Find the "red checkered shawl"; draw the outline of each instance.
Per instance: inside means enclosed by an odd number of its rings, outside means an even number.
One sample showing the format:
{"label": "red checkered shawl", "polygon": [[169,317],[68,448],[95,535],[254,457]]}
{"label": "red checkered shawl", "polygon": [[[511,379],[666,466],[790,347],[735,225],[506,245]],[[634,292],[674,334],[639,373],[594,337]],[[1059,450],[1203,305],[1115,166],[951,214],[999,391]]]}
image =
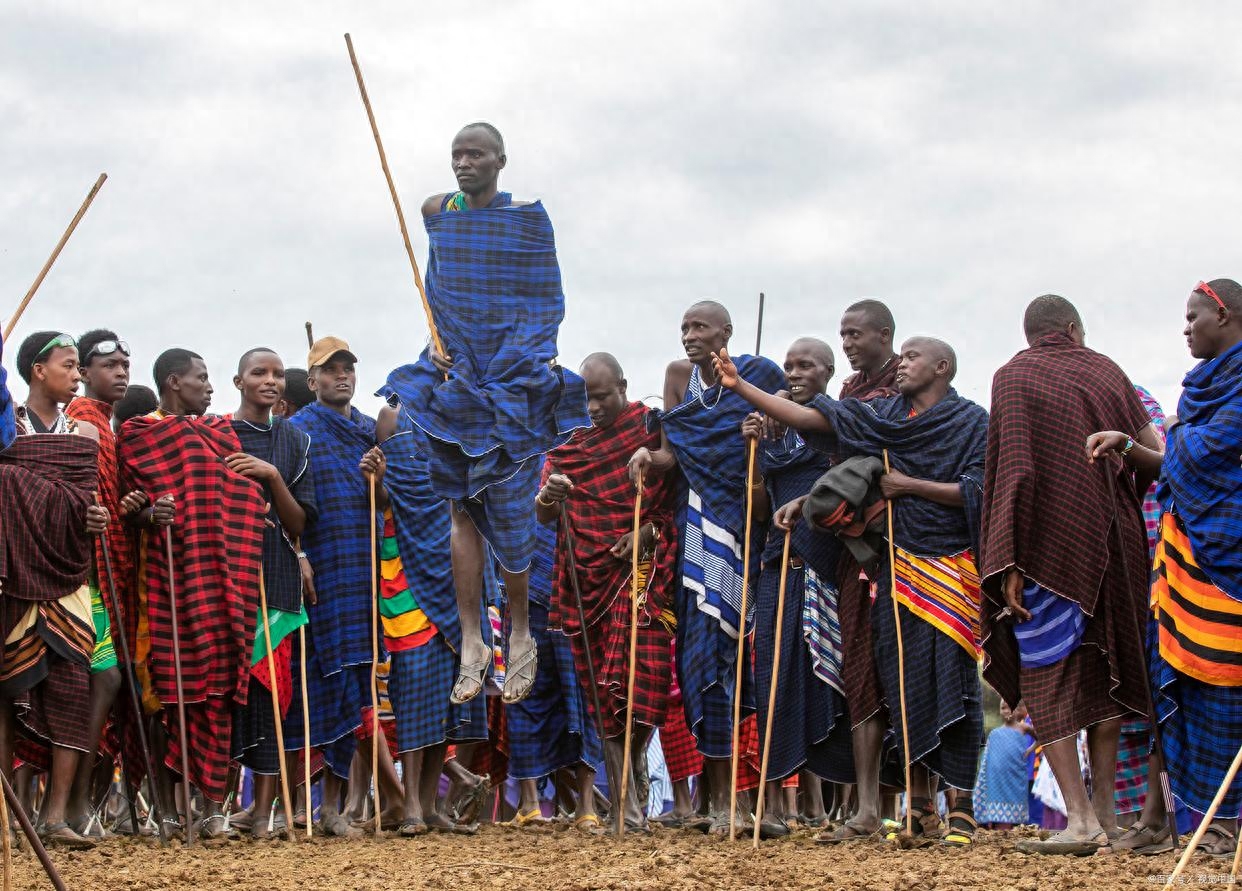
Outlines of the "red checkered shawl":
{"label": "red checkered shawl", "polygon": [[53,601],[72,593],[85,584],[91,566],[93,542],[85,530],[85,517],[97,483],[97,444],[88,437],[71,434],[20,435],[0,456],[0,588],[4,596],[25,601]]}
{"label": "red checkered shawl", "polygon": [[[200,702],[211,696],[232,696],[240,704],[246,700],[258,601],[258,580],[261,563],[265,503],[260,485],[228,469],[221,459],[242,449],[230,422],[218,417],[152,416],[128,420],[120,431],[120,458],[123,483],[127,489],[143,491],[153,500],[171,494],[176,504],[176,519],[172,528],[185,702]],[[146,581],[151,648],[150,666],[157,694],[164,703],[176,701],[166,549],[162,532],[151,532],[146,539]]]}
{"label": "red checkered shawl", "polygon": [[[120,511],[120,488],[116,438],[111,425],[112,405],[83,395],[74,399],[65,407],[65,415],[78,421],[91,423],[99,432],[98,473],[98,493],[100,503],[109,511],[110,519],[107,530],[107,537],[113,573],[113,583],[121,594],[126,623],[127,640],[135,641],[137,624],[132,595],[133,554],[129,531]],[[101,592],[110,608],[113,592],[104,579],[103,537],[98,537],[95,548],[95,563],[100,579]]]}
{"label": "red checkered shawl", "polygon": [[1140,502],[1130,475],[1116,462],[1088,462],[1085,452],[1086,437],[1100,430],[1119,430],[1134,436],[1151,421],[1126,374],[1109,358],[1073,342],[1066,334],[1052,334],[1019,353],[994,375],[985,469],[985,492],[981,536],[981,574],[997,609],[1003,607],[999,574],[1013,566],[1041,585],[1078,603],[1088,615],[1093,614],[1108,560],[1109,530],[1120,508],[1126,512],[1123,518],[1141,524]]}
{"label": "red checkered shawl", "polygon": [[[567,475],[575,487],[564,505],[574,539],[574,553],[587,624],[593,625],[606,615],[618,593],[629,590],[631,563],[615,558],[608,550],[628,531],[632,531],[635,489],[627,474],[628,460],[639,447],[660,448],[659,431],[648,432],[646,422],[648,409],[640,402],[630,403],[610,427],[578,430],[570,441],[549,453],[544,468],[544,481],[553,472]],[[673,503],[675,475],[651,478],[644,486],[641,523],[655,523],[660,535],[644,613],[643,625],[670,606],[677,550]],[[577,633],[580,627],[564,538],[560,530],[553,580],[552,622],[569,634]]]}

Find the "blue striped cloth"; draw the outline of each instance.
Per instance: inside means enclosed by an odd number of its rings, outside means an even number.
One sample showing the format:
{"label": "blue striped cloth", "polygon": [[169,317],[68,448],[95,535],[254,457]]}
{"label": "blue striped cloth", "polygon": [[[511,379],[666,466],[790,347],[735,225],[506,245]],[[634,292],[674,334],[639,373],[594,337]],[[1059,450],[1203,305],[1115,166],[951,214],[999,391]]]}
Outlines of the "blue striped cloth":
{"label": "blue striped cloth", "polygon": [[1039,668],[1055,664],[1065,658],[1081,645],[1086,625],[1086,617],[1079,605],[1070,599],[1060,596],[1028,579],[1023,587],[1023,605],[1031,614],[1031,619],[1014,625],[1021,666],[1025,668]]}
{"label": "blue striped cloth", "polygon": [[[455,365],[447,380],[435,368],[425,350],[416,363],[395,369],[377,395],[397,400],[414,424],[431,438],[430,474],[435,493],[461,502],[509,480],[532,459],[567,441],[575,430],[589,426],[584,383],[576,374],[551,364],[557,355],[557,333],[565,309],[552,225],[541,203],[530,204],[438,213],[424,220],[430,242],[427,290],[438,332]],[[524,569],[534,549],[534,511],[528,511],[529,525],[489,524],[494,528],[482,530],[506,568]],[[505,500],[525,494],[510,490]]]}
{"label": "blue striped cloth", "polygon": [[[14,402],[7,384],[7,370],[0,364],[0,449],[6,449],[17,437]],[[0,354],[3,349],[3,343],[0,339]]]}
{"label": "blue striped cloth", "polygon": [[809,565],[805,572],[804,590],[802,608],[802,633],[810,654],[812,671],[817,678],[843,695],[842,663],[843,659],[842,638],[838,608],[838,593],[836,587],[818,575]]}
{"label": "blue striped cloth", "polygon": [[1242,448],[1242,342],[1215,358],[1201,362],[1186,375],[1178,408],[1179,423],[1168,431],[1158,496],[1166,510],[1175,511],[1185,524],[1196,560],[1215,585],[1234,599],[1242,600],[1242,466],[1238,463]]}

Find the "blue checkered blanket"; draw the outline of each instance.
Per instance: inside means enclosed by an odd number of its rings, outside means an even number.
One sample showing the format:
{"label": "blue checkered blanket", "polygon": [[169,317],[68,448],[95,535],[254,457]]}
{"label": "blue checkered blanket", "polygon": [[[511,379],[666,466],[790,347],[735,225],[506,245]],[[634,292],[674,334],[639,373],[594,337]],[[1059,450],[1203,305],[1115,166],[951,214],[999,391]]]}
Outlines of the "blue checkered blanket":
{"label": "blue checkered blanket", "polygon": [[1168,431],[1158,495],[1166,510],[1175,510],[1185,524],[1197,562],[1217,586],[1234,599],[1242,600],[1242,468],[1238,460],[1242,450],[1242,343],[1213,359],[1199,363],[1186,375],[1178,408],[1179,423]]}
{"label": "blue checkered blanket", "polygon": [[565,309],[552,225],[541,203],[525,205],[439,213],[424,220],[431,245],[426,287],[437,329],[454,366],[447,380],[434,367],[426,350],[416,363],[395,369],[377,395],[398,400],[412,422],[432,439],[431,480],[438,496],[459,500],[475,496],[490,486],[508,479],[523,462],[567,441],[575,429],[589,426],[584,383],[577,375],[551,364],[557,354],[557,333]]}

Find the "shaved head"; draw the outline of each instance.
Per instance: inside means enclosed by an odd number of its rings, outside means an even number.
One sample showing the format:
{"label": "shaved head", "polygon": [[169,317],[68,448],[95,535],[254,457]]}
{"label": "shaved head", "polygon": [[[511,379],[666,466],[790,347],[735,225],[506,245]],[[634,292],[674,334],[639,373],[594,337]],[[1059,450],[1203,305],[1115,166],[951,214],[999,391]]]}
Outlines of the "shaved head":
{"label": "shaved head", "polygon": [[875,330],[889,329],[890,332],[895,332],[895,321],[891,311],[883,301],[872,299],[864,299],[851,304],[844,313],[858,313]]}
{"label": "shaved head", "polygon": [[603,370],[611,374],[616,382],[622,382],[625,378],[622,367],[617,359],[609,352],[596,352],[587,356],[580,365],[580,373],[585,377],[591,370]]}
{"label": "shaved head", "polygon": [[1068,331],[1071,325],[1075,325],[1080,332],[1084,331],[1081,317],[1075,306],[1065,298],[1055,294],[1046,294],[1033,299],[1025,311],[1023,324],[1025,336],[1029,345],[1049,334]]}
{"label": "shaved head", "polygon": [[732,325],[731,317],[729,312],[725,306],[718,302],[713,300],[704,300],[694,303],[686,312],[686,316],[692,313],[701,314],[710,314],[717,323],[723,325]]}
{"label": "shaved head", "polygon": [[829,367],[835,367],[835,358],[832,348],[825,342],[817,338],[809,337],[805,337],[795,340],[791,345],[791,349],[798,348],[805,350]]}
{"label": "shaved head", "polygon": [[929,336],[917,336],[907,340],[903,346],[903,353],[908,349],[917,348],[931,359],[934,364],[943,360],[948,362],[948,381],[951,382],[955,378],[957,371],[957,362],[955,350],[945,341]]}
{"label": "shaved head", "polygon": [[279,357],[275,350],[265,347],[257,347],[249,350],[243,354],[239,360],[237,374],[242,375],[253,358],[259,355],[275,355]]}
{"label": "shaved head", "polygon": [[494,144],[497,155],[505,155],[505,150],[504,141],[500,132],[496,127],[489,123],[480,121],[467,124],[458,131],[458,136],[471,131],[481,131],[487,134],[487,135]]}

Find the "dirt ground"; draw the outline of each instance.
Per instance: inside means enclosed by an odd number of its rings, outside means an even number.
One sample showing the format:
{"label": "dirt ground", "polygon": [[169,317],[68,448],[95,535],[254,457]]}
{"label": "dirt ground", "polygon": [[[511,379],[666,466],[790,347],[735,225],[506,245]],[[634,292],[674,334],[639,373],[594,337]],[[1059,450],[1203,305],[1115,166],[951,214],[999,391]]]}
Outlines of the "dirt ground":
{"label": "dirt ground", "polygon": [[[1054,889],[1158,889],[1176,861],[1171,854],[1149,859],[1128,854],[1087,858],[1035,857],[1013,852],[1014,835],[981,832],[976,847],[967,851],[933,848],[905,852],[879,841],[832,847],[815,845],[808,832],[752,850],[748,841],[735,843],[684,832],[661,831],[649,836],[628,835],[625,841],[586,836],[569,829],[525,832],[487,825],[475,837],[434,835],[415,839],[316,840],[312,842],[237,842],[222,847],[185,849],[174,841],[166,851],[150,840],[115,839],[90,852],[52,852],[70,891],[146,891],[199,888],[223,891],[370,891],[374,889],[474,889],[478,891],[620,889],[845,889],[999,891],[1050,891]],[[1230,863],[1199,855],[1187,869],[1185,887],[1221,887],[1227,880]],[[51,888],[33,855],[24,852],[15,855],[14,889]]]}

